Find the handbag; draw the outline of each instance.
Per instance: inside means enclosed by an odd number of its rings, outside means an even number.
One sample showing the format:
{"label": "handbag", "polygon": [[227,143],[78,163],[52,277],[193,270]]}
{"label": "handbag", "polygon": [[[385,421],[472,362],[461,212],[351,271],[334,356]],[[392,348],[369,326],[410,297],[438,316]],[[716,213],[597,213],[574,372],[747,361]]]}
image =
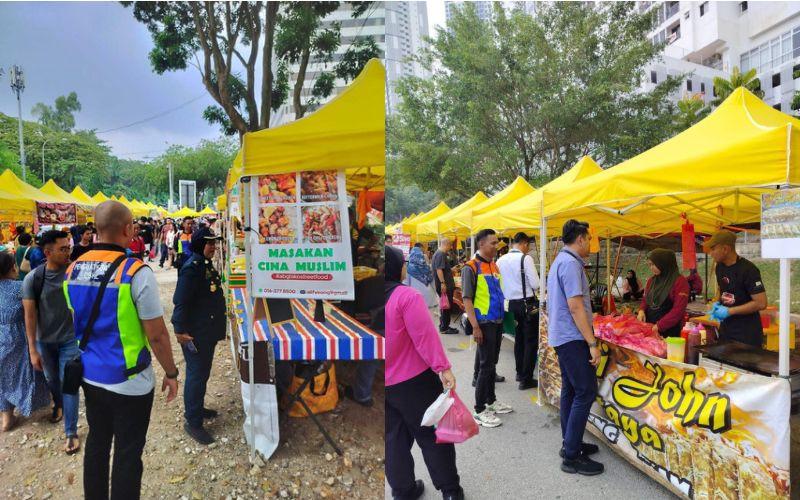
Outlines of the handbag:
{"label": "handbag", "polygon": [[525,254],[523,254],[520,262],[521,280],[523,296],[523,302],[526,315],[532,317],[539,313],[539,303],[538,299],[534,293],[529,302],[526,292],[527,288],[525,272],[524,268]]}
{"label": "handbag", "polygon": [[30,246],[29,245],[23,255],[22,262],[21,262],[19,267],[19,271],[27,273],[31,271],[31,267],[30,260],[26,258],[30,250]]}
{"label": "handbag", "polygon": [[[332,411],[337,406],[339,398],[336,378],[335,367],[332,362],[327,370],[322,373],[316,374],[303,391],[300,396],[306,403],[313,414],[317,414]],[[297,400],[288,411],[290,417],[307,417],[308,415],[305,409]],[[290,394],[294,394],[301,385],[305,379],[295,373],[289,391]],[[311,369],[312,367],[300,365],[297,370]]]}
{"label": "handbag", "polygon": [[[125,254],[122,254],[111,264],[102,279],[87,323],[82,336],[79,346],[79,352],[83,353],[85,349],[100,311],[100,307],[104,293],[111,278],[118,267],[127,257]],[[70,395],[76,395],[81,385],[83,377],[83,366],[80,354],[65,364],[64,373],[62,384],[62,393]]]}

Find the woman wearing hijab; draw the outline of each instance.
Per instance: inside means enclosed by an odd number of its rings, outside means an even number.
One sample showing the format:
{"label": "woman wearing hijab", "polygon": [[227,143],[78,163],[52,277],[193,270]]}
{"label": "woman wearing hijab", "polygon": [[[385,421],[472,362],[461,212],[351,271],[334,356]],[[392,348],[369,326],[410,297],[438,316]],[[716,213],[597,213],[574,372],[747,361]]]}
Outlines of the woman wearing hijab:
{"label": "woman wearing hijab", "polygon": [[411,287],[402,285],[405,272],[402,252],[394,247],[386,246],[385,280],[386,364],[385,373],[386,397],[385,401],[386,415],[385,441],[386,459],[385,465],[386,477],[395,499],[416,499],[423,495],[424,482],[415,478],[411,448],[415,440],[421,450],[434,486],[447,499],[464,499],[456,466],[455,449],[453,444],[436,444],[434,428],[419,426],[425,411],[443,391],[443,387],[455,389],[455,379],[440,340],[437,329],[429,314],[423,297]]}
{"label": "woman wearing hijab", "polygon": [[435,323],[439,323],[439,301],[435,290],[433,286],[433,275],[432,270],[425,257],[421,248],[416,246],[411,249],[408,259],[407,274],[403,284],[410,286],[420,292],[430,312]]}
{"label": "woman wearing hijab", "polygon": [[689,284],[685,277],[680,274],[675,253],[666,249],[655,249],[648,254],[648,263],[653,275],[647,282],[640,309],[637,316],[639,320],[654,324],[653,330],[663,337],[674,337],[679,336],[682,328],[689,296]]}
{"label": "woman wearing hijab", "polygon": [[627,274],[623,284],[623,299],[627,301],[630,300],[637,300],[641,299],[644,293],[642,289],[641,282],[638,278],[634,270],[630,269]]}

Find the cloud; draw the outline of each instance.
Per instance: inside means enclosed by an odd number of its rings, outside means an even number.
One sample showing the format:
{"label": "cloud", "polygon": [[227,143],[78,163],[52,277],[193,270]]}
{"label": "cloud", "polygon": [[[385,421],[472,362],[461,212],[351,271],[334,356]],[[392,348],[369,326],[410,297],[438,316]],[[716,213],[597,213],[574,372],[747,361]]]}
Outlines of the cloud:
{"label": "cloud", "polygon": [[173,129],[166,129],[150,126],[141,126],[137,128],[127,129],[107,133],[102,135],[102,139],[111,147],[113,155],[127,159],[144,160],[158,156],[165,151],[170,145],[177,144],[187,146],[194,146],[204,139],[217,139],[220,134],[216,129],[209,127],[206,133],[197,134],[180,132]]}

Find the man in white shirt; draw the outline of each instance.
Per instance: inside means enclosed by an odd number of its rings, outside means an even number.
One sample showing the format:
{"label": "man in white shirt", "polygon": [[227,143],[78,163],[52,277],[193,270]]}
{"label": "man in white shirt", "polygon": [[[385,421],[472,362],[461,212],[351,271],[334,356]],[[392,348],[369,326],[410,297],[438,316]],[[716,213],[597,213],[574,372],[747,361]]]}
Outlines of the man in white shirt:
{"label": "man in white shirt", "polygon": [[501,274],[503,294],[508,302],[508,311],[514,315],[516,322],[515,342],[514,349],[516,368],[516,379],[519,383],[519,389],[523,390],[537,387],[538,383],[533,377],[533,373],[536,362],[538,349],[538,300],[535,293],[539,288],[539,277],[536,271],[534,261],[528,253],[530,245],[530,237],[521,231],[515,235],[512,241],[512,249],[506,254],[498,259],[497,264]]}

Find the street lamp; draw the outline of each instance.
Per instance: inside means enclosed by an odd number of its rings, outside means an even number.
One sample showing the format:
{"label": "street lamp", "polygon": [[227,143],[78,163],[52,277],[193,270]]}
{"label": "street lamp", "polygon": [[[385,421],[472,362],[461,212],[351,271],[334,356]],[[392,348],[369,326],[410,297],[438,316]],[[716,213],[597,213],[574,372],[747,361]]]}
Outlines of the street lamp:
{"label": "street lamp", "polygon": [[[45,176],[45,160],[44,151],[46,143],[52,138],[48,138],[43,141],[42,148],[42,181],[43,185],[46,181]],[[62,142],[66,141],[66,138],[62,138],[58,141]],[[43,137],[43,132],[42,135]]]}
{"label": "street lamp", "polygon": [[17,65],[13,65],[10,69],[11,90],[16,94],[18,103],[18,128],[20,151],[20,158],[22,170],[23,181],[26,181],[26,161],[23,136],[22,109],[21,108],[21,94],[23,93],[25,86],[24,76],[22,68]]}

